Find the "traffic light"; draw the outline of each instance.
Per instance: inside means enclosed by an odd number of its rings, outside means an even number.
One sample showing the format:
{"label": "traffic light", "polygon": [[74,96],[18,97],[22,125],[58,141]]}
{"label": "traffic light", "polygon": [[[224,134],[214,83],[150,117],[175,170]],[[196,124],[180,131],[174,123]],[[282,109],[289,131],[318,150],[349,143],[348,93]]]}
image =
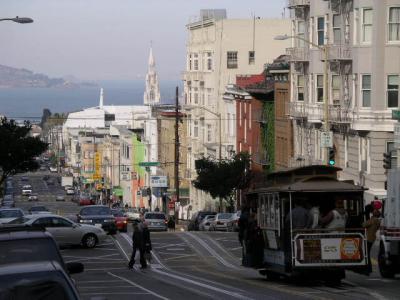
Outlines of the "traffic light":
{"label": "traffic light", "polygon": [[335,164],[335,149],[331,147],[332,148],[328,148],[328,156],[329,160],[328,161],[330,166],[334,166]]}
{"label": "traffic light", "polygon": [[383,168],[386,169],[391,169],[391,152],[385,152],[387,153],[383,153]]}

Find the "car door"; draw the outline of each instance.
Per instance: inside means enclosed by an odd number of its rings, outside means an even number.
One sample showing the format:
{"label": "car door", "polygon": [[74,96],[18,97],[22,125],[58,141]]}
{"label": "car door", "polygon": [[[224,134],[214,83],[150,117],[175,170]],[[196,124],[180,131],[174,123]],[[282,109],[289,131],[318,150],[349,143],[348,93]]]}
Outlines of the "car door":
{"label": "car door", "polygon": [[80,242],[80,233],[78,228],[73,223],[66,219],[59,217],[52,217],[52,230],[57,237],[59,241],[60,244],[79,244]]}
{"label": "car door", "polygon": [[45,228],[45,230],[52,234],[53,238],[58,242],[59,242],[55,232],[54,231],[52,227],[52,221],[51,217],[43,216],[45,217],[40,217],[35,220],[32,224],[33,227],[36,227]]}

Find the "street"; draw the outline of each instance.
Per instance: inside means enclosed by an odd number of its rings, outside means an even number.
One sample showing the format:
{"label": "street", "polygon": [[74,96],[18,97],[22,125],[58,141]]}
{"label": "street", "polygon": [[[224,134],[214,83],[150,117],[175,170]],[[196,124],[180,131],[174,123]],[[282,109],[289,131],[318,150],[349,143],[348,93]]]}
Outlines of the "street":
{"label": "street", "polygon": [[[398,299],[400,278],[389,280],[380,277],[375,260],[373,274],[369,277],[349,272],[339,287],[328,286],[321,282],[298,283],[283,279],[275,281],[268,281],[255,270],[241,267],[241,248],[237,238],[237,233],[229,232],[190,232],[178,230],[174,232],[152,232],[153,257],[148,269],[140,270],[137,258],[134,270],[128,270],[127,265],[131,252],[131,237],[132,229],[129,225],[127,233],[120,233],[110,237],[102,244],[92,249],[78,247],[64,248],[61,252],[66,262],[82,262],[85,267],[85,272],[73,276],[82,299],[140,299],[284,299]],[[38,193],[39,202],[28,202],[26,197],[21,197],[16,189],[17,206],[26,211],[33,205],[45,205],[50,211],[66,216],[75,216],[80,207],[67,196],[65,202],[55,202],[55,195],[66,194],[56,179],[54,185],[47,185],[43,178],[44,174],[55,178],[54,173],[38,172],[27,174],[34,193]],[[20,175],[14,177],[14,185],[20,188]]]}

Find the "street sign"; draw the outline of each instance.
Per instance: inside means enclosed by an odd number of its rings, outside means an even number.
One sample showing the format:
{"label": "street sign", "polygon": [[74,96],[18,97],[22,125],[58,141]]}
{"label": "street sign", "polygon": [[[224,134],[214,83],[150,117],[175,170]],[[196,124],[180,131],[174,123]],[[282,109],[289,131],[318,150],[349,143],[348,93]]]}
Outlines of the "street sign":
{"label": "street sign", "polygon": [[400,120],[400,110],[392,110],[392,119],[396,120]]}
{"label": "street sign", "polygon": [[153,167],[158,166],[161,164],[158,162],[139,162],[139,166],[144,167]]}
{"label": "street sign", "polygon": [[168,185],[167,176],[150,176],[150,186],[153,187],[168,187]]}
{"label": "street sign", "polygon": [[396,123],[394,126],[394,148],[396,149],[400,149],[400,123]]}
{"label": "street sign", "polygon": [[329,131],[331,132],[321,132],[321,142],[320,147],[323,148],[328,148],[333,146],[333,132]]}

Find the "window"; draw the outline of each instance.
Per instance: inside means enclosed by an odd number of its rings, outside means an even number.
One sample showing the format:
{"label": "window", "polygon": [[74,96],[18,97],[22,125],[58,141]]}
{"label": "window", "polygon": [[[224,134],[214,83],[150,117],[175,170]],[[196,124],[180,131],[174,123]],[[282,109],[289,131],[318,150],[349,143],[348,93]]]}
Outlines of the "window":
{"label": "window", "polygon": [[389,41],[400,41],[400,7],[391,7],[389,10]]}
{"label": "window", "polygon": [[192,71],[192,54],[189,54],[189,67],[188,65],[190,71],[191,69]]}
{"label": "window", "polygon": [[193,93],[194,97],[194,103],[197,104],[198,104],[199,101],[198,88],[194,88],[193,91],[194,89],[194,95]]}
{"label": "window", "polygon": [[238,63],[237,52],[235,51],[228,51],[227,54],[227,68],[230,69],[236,69],[238,67]]}
{"label": "window", "polygon": [[372,34],[372,22],[373,10],[370,8],[365,8],[364,10],[363,8],[362,23],[362,42],[366,43],[370,43],[371,42]]}
{"label": "window", "polygon": [[371,75],[362,75],[361,93],[362,101],[362,107],[370,107],[371,105]]}
{"label": "window", "polygon": [[207,64],[207,70],[210,71],[212,70],[212,64],[213,66],[212,58],[212,54],[211,52],[207,52],[206,58]]}
{"label": "window", "polygon": [[387,104],[389,108],[396,107],[398,107],[399,93],[399,76],[397,75],[388,75],[387,82]]}
{"label": "window", "polygon": [[198,121],[194,121],[194,137],[196,137],[197,139],[198,135]]}
{"label": "window", "polygon": [[341,83],[341,79],[340,75],[332,75],[332,101],[334,105],[336,105],[340,104],[340,99]]}
{"label": "window", "polygon": [[391,154],[391,164],[392,168],[397,168],[397,152],[395,147],[395,143],[392,141],[390,141],[386,143],[386,152],[390,152]]}
{"label": "window", "polygon": [[317,44],[320,45],[324,45],[325,41],[325,21],[324,17],[318,17],[317,20],[317,37],[318,39]]}
{"label": "window", "polygon": [[255,51],[249,51],[249,65],[251,65],[255,63]]}
{"label": "window", "polygon": [[199,68],[198,54],[196,53],[193,54],[194,58],[194,63],[193,65],[195,71],[196,69],[196,72]]}
{"label": "window", "polygon": [[333,21],[332,19],[333,27],[333,40],[334,44],[339,45],[341,44],[341,16],[339,15],[333,15]]}
{"label": "window", "polygon": [[54,217],[53,219],[52,217],[52,226],[55,227],[72,227],[72,223],[67,221],[68,220],[65,220],[61,218]]}
{"label": "window", "polygon": [[298,21],[297,26],[297,35],[298,39],[296,39],[297,45],[299,47],[305,47],[305,43],[304,39],[306,39],[305,36],[305,22],[303,21]]}
{"label": "window", "polygon": [[305,76],[303,75],[298,75],[297,78],[297,101],[304,101],[304,84]]}
{"label": "window", "polygon": [[212,134],[211,128],[211,124],[207,124],[207,141],[210,142],[211,142]]}
{"label": "window", "polygon": [[324,98],[324,80],[323,75],[317,75],[317,102],[323,102]]}

